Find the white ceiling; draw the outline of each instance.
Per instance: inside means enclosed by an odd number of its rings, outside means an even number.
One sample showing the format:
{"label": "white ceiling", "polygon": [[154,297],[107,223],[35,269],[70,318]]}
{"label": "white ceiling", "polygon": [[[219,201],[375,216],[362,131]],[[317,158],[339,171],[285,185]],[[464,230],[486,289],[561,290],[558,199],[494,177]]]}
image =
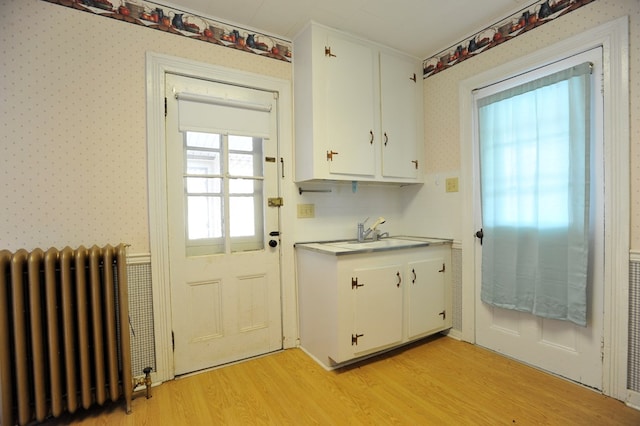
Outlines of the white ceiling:
{"label": "white ceiling", "polygon": [[170,1],[156,0],[156,2],[201,16],[221,20],[225,22],[290,40],[311,20],[324,24],[403,51],[423,59],[439,52],[531,4],[535,0],[228,0],[176,0]]}

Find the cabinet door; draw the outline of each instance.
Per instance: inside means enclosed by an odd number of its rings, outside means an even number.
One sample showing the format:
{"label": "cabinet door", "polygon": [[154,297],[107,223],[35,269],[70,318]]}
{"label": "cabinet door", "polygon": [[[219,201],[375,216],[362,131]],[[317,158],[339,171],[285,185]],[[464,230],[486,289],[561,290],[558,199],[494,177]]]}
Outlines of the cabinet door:
{"label": "cabinet door", "polygon": [[445,325],[446,314],[445,272],[445,263],[443,258],[435,258],[408,263],[406,272],[408,301],[408,340],[413,338],[443,329]]}
{"label": "cabinet door", "polygon": [[415,62],[410,59],[384,53],[380,54],[382,138],[382,173],[383,177],[417,178],[420,164],[418,144],[423,143],[419,138],[421,132],[418,126],[422,122],[419,116],[422,110],[420,102],[421,96],[422,79],[417,70]]}
{"label": "cabinet door", "polygon": [[353,270],[353,280],[357,279],[357,287],[353,284],[354,323],[352,345],[353,351],[355,356],[400,343],[402,339],[402,308],[404,285],[402,274],[402,265],[397,265]]}
{"label": "cabinet door", "polygon": [[330,160],[329,170],[331,174],[341,174],[371,176],[376,175],[376,147],[379,146],[377,140],[379,108],[378,93],[375,82],[378,80],[376,56],[374,50],[370,47],[337,35],[328,34],[327,47],[331,50],[325,56],[327,74],[325,83],[327,104],[326,109],[326,149],[335,153]]}

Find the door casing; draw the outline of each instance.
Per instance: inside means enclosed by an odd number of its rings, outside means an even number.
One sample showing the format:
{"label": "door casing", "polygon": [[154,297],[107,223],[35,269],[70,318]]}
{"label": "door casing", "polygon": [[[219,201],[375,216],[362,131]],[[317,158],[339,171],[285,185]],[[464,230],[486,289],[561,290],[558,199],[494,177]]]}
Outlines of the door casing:
{"label": "door casing", "polygon": [[629,215],[629,132],[628,17],[623,17],[574,36],[531,54],[474,76],[459,84],[461,155],[461,194],[463,202],[462,244],[463,254],[462,277],[462,339],[475,344],[475,268],[477,263],[474,213],[480,207],[475,205],[474,194],[479,188],[473,178],[478,163],[471,145],[475,123],[472,118],[473,104],[472,92],[475,88],[482,87],[597,46],[603,46],[604,74],[603,81],[604,93],[605,207],[606,214],[605,225],[605,266],[603,383],[603,393],[626,402],[629,396],[626,388],[628,343]]}
{"label": "door casing", "polygon": [[[174,379],[171,327],[171,289],[169,279],[169,253],[166,184],[165,125],[164,121],[165,73],[172,73],[207,80],[239,85],[277,92],[279,97],[278,124],[281,159],[292,158],[292,85],[290,81],[156,53],[148,51],[146,59],[147,152],[150,244],[153,298],[156,365],[156,372],[151,376],[154,383]],[[293,348],[297,342],[297,314],[294,275],[292,270],[282,270],[287,265],[293,265],[294,259],[292,234],[282,232],[281,283],[283,330],[283,348]],[[293,188],[287,184],[282,171],[281,197],[293,199]],[[281,224],[292,223],[292,210],[281,208]]]}

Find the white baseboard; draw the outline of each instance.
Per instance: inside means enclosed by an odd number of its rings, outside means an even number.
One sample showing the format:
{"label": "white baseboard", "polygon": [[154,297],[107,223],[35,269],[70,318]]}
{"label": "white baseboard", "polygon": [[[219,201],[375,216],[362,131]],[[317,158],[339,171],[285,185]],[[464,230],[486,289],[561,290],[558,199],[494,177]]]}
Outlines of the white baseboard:
{"label": "white baseboard", "polygon": [[458,330],[452,329],[451,329],[447,331],[449,332],[443,333],[445,334],[449,337],[453,338],[459,341],[462,341],[462,332]]}
{"label": "white baseboard", "polygon": [[640,393],[630,390],[628,390],[628,394],[626,402],[626,405],[637,410],[640,410]]}

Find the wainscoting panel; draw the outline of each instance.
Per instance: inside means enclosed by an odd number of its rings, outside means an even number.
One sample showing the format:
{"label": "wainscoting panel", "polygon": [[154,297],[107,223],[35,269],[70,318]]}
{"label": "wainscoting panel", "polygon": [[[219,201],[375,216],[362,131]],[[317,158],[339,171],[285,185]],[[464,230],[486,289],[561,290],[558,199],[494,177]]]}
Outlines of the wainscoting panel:
{"label": "wainscoting panel", "polygon": [[129,306],[132,366],[132,373],[134,377],[143,375],[143,368],[150,367],[156,372],[156,364],[153,311],[151,268],[150,256],[135,256],[129,256],[128,269],[127,273],[129,288]]}

